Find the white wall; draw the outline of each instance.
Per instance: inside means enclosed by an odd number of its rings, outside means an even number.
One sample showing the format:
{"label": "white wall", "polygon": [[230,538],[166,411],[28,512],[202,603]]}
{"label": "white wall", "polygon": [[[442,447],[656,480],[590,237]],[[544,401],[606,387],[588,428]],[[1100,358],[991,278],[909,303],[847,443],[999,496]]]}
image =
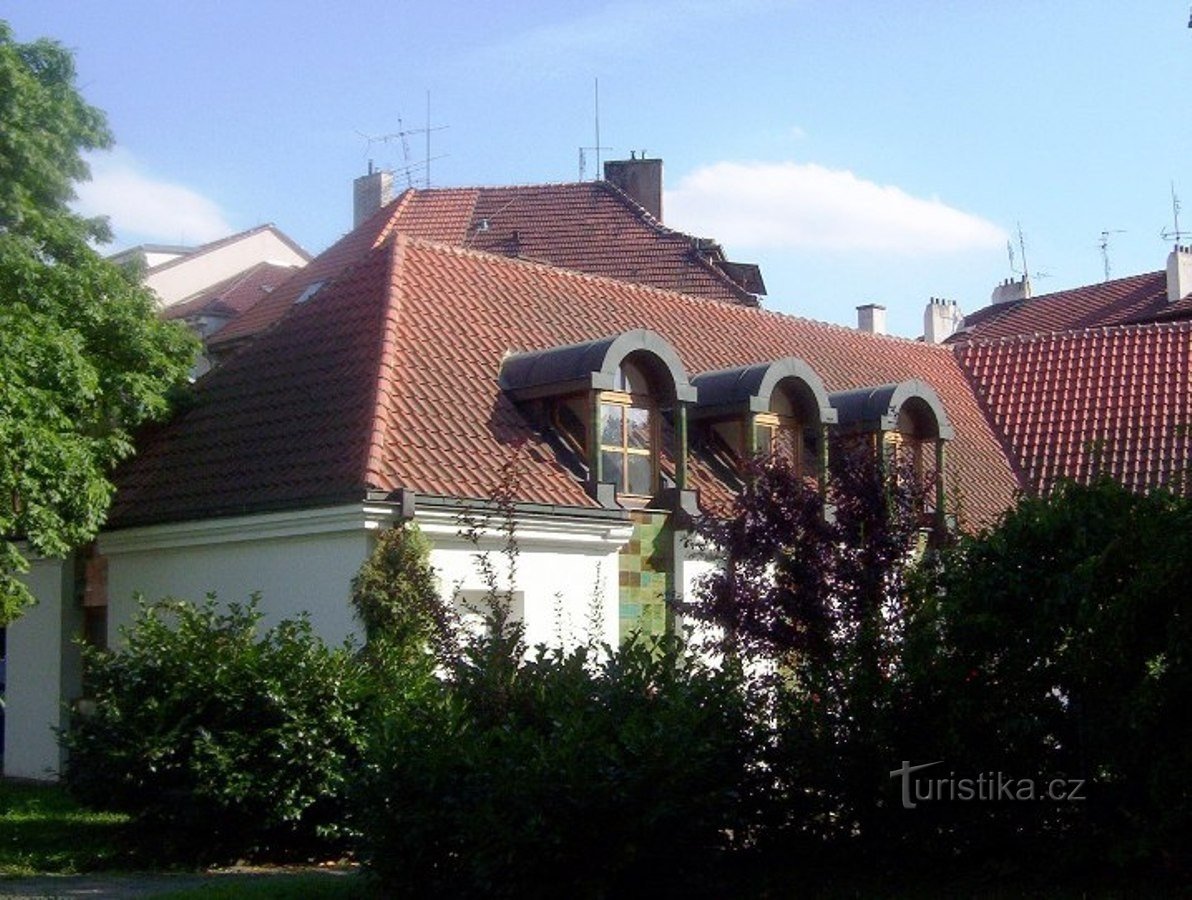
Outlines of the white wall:
{"label": "white wall", "polygon": [[[170,596],[199,602],[212,591],[223,601],[246,602],[253,591],[260,591],[266,626],[308,611],[316,633],[331,644],[360,633],[349,602],[351,580],[370,551],[378,530],[394,521],[392,506],[359,504],[340,507],[128,529],[100,535],[96,548],[107,560],[109,644],[118,647],[120,626],[129,624],[138,610],[133,596],[140,592],[150,602]],[[517,530],[520,551],[515,589],[522,593],[528,645],[572,645],[594,639],[615,646],[618,640],[618,551],[632,534],[631,523],[546,514],[519,518]],[[71,643],[81,630],[82,613],[73,600],[73,565],[56,561],[36,561],[27,581],[40,602],[8,629],[8,649],[5,774],[36,778],[52,777],[60,762],[52,726],[64,725],[62,702],[77,699],[79,687],[78,649]],[[418,509],[415,519],[433,545],[431,556],[445,599],[457,589],[482,592],[487,587],[476,565],[478,552],[487,551],[503,573],[502,536],[495,530],[484,531],[478,546],[461,537],[456,513]],[[594,634],[591,622],[594,607],[600,611]]]}
{"label": "white wall", "polygon": [[55,779],[61,753],[53,729],[66,725],[64,703],[77,698],[79,687],[79,652],[72,642],[81,629],[82,616],[73,599],[73,566],[68,560],[34,560],[24,581],[39,601],[7,629],[7,648],[4,775],[32,779]]}
{"label": "white wall", "polygon": [[145,284],[157,293],[163,307],[167,307],[205,288],[218,283],[250,268],[260,262],[273,262],[283,265],[304,266],[307,260],[270,229],[265,229],[205,252],[189,256],[158,272],[150,273],[145,279]]}
{"label": "white wall", "polygon": [[329,643],[338,643],[357,632],[348,600],[350,581],[368,552],[367,535],[361,532],[293,537],[108,554],[109,642],[115,647],[120,627],[130,624],[137,611],[136,594],[151,602],[169,597],[199,602],[213,591],[222,602],[246,603],[253,592],[261,592],[261,608],[266,626],[308,611],[314,630]]}

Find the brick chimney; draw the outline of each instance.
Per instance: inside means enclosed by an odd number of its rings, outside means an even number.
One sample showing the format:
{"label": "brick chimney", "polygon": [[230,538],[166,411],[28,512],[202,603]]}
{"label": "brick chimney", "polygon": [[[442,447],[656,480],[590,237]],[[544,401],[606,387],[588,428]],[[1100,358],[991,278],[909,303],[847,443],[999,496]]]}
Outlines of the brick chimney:
{"label": "brick chimney", "polygon": [[644,151],[639,159],[634,153],[629,160],[605,161],[604,166],[604,179],[618,188],[651,214],[657,221],[662,222],[662,159],[646,159]]}
{"label": "brick chimney", "polygon": [[886,307],[876,304],[865,304],[856,307],[858,316],[858,330],[879,335],[886,334]]}
{"label": "brick chimney", "polygon": [[354,211],[353,228],[357,227],[383,206],[387,205],[393,198],[393,172],[374,170],[372,161],[369,161],[369,174],[355,178],[353,191]]}
{"label": "brick chimney", "polygon": [[1166,268],[1167,298],[1169,303],[1175,303],[1192,292],[1192,247],[1177,244],[1168,256]]}
{"label": "brick chimney", "polygon": [[1028,276],[1024,274],[1019,280],[1007,279],[996,287],[991,294],[991,303],[995,305],[1029,299],[1033,296],[1031,283]]}
{"label": "brick chimney", "polygon": [[924,341],[928,343],[939,344],[956,332],[963,322],[963,317],[956,301],[934,298],[929,299],[924,312]]}

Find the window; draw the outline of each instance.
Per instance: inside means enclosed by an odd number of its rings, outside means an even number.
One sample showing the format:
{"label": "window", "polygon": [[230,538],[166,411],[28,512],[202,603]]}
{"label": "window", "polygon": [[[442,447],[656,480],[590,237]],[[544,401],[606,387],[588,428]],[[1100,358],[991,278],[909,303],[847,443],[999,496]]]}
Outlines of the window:
{"label": "window", "polygon": [[814,463],[818,455],[818,439],[814,428],[804,426],[794,417],[770,413],[762,413],[754,416],[754,429],[756,453],[779,457],[790,463],[799,474],[804,475],[814,474]]}
{"label": "window", "polygon": [[615,382],[616,391],[604,391],[600,399],[599,440],[601,458],[602,480],[615,484],[618,493],[634,496],[650,496],[654,494],[656,482],[656,459],[655,448],[657,444],[655,408],[649,396],[647,381],[640,369],[627,361],[619,368]]}
{"label": "window", "polygon": [[654,415],[649,402],[638,399],[632,395],[607,392],[602,395],[600,406],[600,449],[603,480],[615,484],[618,492],[631,495],[648,496],[654,493],[655,472],[654,441]]}

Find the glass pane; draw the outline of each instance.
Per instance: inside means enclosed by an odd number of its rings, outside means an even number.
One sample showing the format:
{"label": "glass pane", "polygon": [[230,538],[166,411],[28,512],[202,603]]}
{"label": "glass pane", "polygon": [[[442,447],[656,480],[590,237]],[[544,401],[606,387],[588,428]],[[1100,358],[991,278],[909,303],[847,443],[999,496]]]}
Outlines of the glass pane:
{"label": "glass pane", "polygon": [[623,446],[623,428],[624,406],[617,404],[601,404],[601,444],[613,446]]}
{"label": "glass pane", "polygon": [[653,493],[652,463],[649,455],[633,454],[628,454],[628,483],[626,489],[629,494],[649,495]]}
{"label": "glass pane", "polygon": [[619,492],[624,489],[623,470],[623,454],[614,452],[602,451],[601,455],[602,465],[602,481],[613,483]]}
{"label": "glass pane", "polygon": [[772,426],[759,424],[755,426],[755,430],[756,452],[760,454],[771,454],[775,430]]}
{"label": "glass pane", "polygon": [[650,414],[648,409],[636,407],[631,407],[626,410],[628,428],[627,441],[627,446],[631,448],[650,449]]}

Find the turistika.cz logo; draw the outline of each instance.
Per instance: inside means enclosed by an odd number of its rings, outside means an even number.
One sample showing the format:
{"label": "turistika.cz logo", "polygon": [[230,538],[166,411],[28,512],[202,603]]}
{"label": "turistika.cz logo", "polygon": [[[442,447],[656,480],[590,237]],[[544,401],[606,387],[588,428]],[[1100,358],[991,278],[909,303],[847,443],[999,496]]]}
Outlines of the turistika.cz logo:
{"label": "turistika.cz logo", "polygon": [[957,775],[951,772],[941,775],[935,772],[925,775],[916,774],[943,764],[943,760],[915,765],[904,759],[901,767],[890,772],[890,778],[901,778],[901,793],[903,809],[913,809],[924,802],[1036,802],[1084,801],[1084,779],[1053,778],[1049,779],[1014,777],[1002,772],[981,773],[975,777]]}

